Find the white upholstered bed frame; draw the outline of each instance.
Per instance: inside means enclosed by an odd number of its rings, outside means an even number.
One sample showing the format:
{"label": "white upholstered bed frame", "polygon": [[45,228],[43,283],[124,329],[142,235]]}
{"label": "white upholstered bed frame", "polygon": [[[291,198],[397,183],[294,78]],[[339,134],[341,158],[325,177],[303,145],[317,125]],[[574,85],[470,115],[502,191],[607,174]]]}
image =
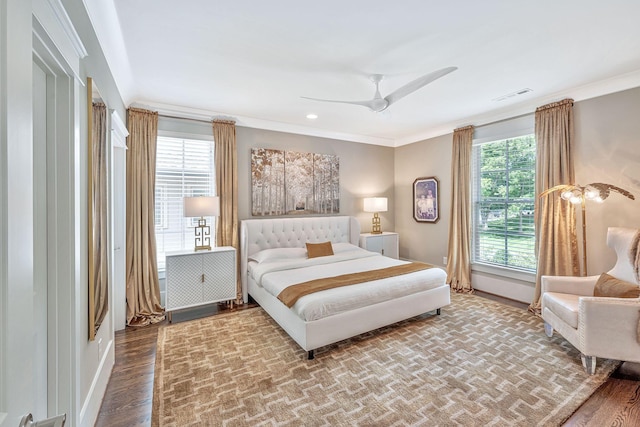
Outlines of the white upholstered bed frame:
{"label": "white upholstered bed frame", "polygon": [[305,247],[306,242],[319,242],[330,241],[334,243],[346,242],[358,245],[360,230],[359,222],[354,218],[347,216],[261,219],[243,220],[241,224],[240,244],[242,292],[244,301],[248,302],[248,294],[307,352],[309,359],[313,358],[313,350],[429,311],[438,310],[450,303],[450,287],[445,285],[410,295],[312,321],[304,321],[296,313],[255,283],[247,274],[248,257],[260,250],[283,247]]}

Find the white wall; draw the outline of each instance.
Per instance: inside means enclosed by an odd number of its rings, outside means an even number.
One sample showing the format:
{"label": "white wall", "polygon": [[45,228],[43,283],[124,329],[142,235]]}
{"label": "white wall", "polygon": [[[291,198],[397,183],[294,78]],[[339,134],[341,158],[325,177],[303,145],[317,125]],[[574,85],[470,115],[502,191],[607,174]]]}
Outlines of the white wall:
{"label": "white wall", "polygon": [[34,326],[31,316],[24,316],[31,311],[33,304],[33,218],[31,95],[32,76],[31,71],[31,2],[22,0],[8,0],[0,2],[0,357],[0,421],[6,416],[2,425],[16,426],[21,416],[34,409],[35,380],[28,375],[34,368]]}
{"label": "white wall", "polygon": [[[114,337],[115,331],[113,315],[115,311],[113,305],[119,302],[113,300],[114,288],[109,289],[110,307],[94,341],[88,341],[88,272],[87,255],[88,251],[87,216],[87,182],[88,106],[85,86],[80,96],[79,135],[79,154],[80,164],[77,165],[80,181],[79,185],[81,261],[79,266],[81,279],[76,300],[78,309],[77,332],[75,339],[77,348],[78,390],[77,395],[79,412],[79,422],[87,426],[92,425],[99,410],[103,394],[106,387],[114,360],[115,344]],[[87,77],[91,77],[109,110],[115,110],[122,119],[126,118],[126,109],[95,34],[82,0],[70,0],[65,2],[66,9],[88,53],[87,57],[80,62],[81,79],[86,82]],[[112,279],[109,284],[113,286]]]}
{"label": "white wall", "polygon": [[[110,108],[115,109],[124,117],[124,106],[109,71],[81,0],[64,0],[64,7],[89,56],[78,62],[80,48],[71,42],[73,35],[62,29],[65,23],[64,12],[56,15],[54,8],[62,3],[39,0],[8,0],[0,3],[0,345],[0,413],[9,413],[0,425],[15,426],[22,415],[34,410],[35,391],[46,379],[33,377],[34,327],[29,314],[33,309],[33,219],[32,126],[32,61],[34,42],[32,23],[45,28],[42,32],[54,42],[48,48],[70,79],[60,74],[61,86],[57,87],[56,96],[71,109],[60,112],[54,155],[57,179],[64,186],[56,196],[51,218],[60,242],[65,243],[57,250],[65,256],[54,256],[56,278],[67,277],[66,281],[57,283],[53,291],[58,301],[48,307],[58,322],[50,326],[50,351],[56,358],[49,360],[50,376],[56,380],[48,385],[50,396],[49,415],[67,411],[67,426],[93,425],[113,360],[113,326],[109,317],[97,336],[102,339],[102,353],[98,341],[88,342],[87,218],[87,116],[86,89],[83,85],[88,75],[95,78]],[[110,361],[107,349],[111,343]]]}

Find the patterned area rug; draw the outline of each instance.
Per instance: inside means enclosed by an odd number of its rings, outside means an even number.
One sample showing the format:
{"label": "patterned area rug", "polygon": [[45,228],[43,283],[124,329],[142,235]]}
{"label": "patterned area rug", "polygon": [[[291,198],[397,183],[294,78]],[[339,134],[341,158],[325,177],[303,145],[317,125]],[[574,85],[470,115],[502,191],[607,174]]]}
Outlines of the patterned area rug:
{"label": "patterned area rug", "polygon": [[158,427],[227,425],[231,426],[284,425],[335,426],[371,425],[382,426],[426,425],[431,426],[560,426],[607,378],[619,363],[599,359],[596,374],[590,377],[584,373],[577,350],[556,334],[551,340],[544,334],[541,320],[525,311],[472,295],[452,294],[452,305],[443,308],[441,316],[427,314],[317,350],[315,360],[305,361],[305,352],[279,328],[260,307],[163,327],[159,331],[155,372],[152,425]]}

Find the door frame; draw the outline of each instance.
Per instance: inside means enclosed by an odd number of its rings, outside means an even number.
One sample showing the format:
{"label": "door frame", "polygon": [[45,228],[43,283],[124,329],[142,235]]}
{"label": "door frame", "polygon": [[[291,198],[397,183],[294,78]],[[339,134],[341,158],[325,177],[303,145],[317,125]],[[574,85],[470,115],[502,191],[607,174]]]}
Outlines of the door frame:
{"label": "door frame", "polygon": [[47,125],[47,182],[48,201],[47,228],[48,292],[47,305],[48,317],[47,386],[49,416],[66,413],[69,421],[73,420],[76,409],[75,402],[77,375],[74,365],[76,350],[76,290],[79,283],[79,273],[76,268],[79,264],[79,246],[80,226],[76,223],[79,216],[79,204],[76,200],[79,178],[76,165],[78,143],[75,123],[78,123],[79,86],[78,81],[63,65],[61,55],[38,20],[34,16],[33,29],[33,58],[47,71],[48,93],[47,120],[52,122]]}
{"label": "door frame", "polygon": [[111,135],[110,139],[111,145],[110,170],[110,193],[111,197],[109,212],[110,216],[109,221],[110,226],[112,255],[110,259],[110,276],[112,280],[113,297],[109,303],[113,310],[113,331],[125,329],[126,323],[126,198],[126,158],[127,150],[126,139],[129,133],[123,121],[115,110],[111,110],[111,118],[110,123]]}

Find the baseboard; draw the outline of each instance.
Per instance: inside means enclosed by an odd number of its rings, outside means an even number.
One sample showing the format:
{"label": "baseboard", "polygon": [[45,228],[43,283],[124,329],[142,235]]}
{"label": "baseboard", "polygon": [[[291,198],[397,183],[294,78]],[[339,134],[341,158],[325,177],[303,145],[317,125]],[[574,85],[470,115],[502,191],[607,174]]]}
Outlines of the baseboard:
{"label": "baseboard", "polygon": [[114,339],[111,339],[96,372],[90,388],[79,415],[79,426],[83,426],[90,427],[94,426],[97,419],[110,377],[115,361],[115,348]]}
{"label": "baseboard", "polygon": [[533,300],[535,288],[535,284],[514,279],[506,278],[488,273],[480,272],[472,272],[472,285],[474,289],[505,298],[528,304]]}

